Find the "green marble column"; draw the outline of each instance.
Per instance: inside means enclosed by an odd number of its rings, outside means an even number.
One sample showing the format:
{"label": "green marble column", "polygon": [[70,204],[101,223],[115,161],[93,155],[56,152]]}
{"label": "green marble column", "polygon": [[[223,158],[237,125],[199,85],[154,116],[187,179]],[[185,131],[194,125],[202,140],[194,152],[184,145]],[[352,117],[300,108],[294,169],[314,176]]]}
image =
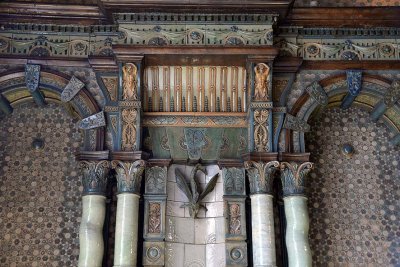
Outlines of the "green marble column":
{"label": "green marble column", "polygon": [[286,236],[285,237],[289,263],[289,267],[312,267],[312,257],[308,239],[309,219],[307,205],[307,199],[305,189],[305,181],[306,177],[314,165],[308,161],[299,165],[297,162],[283,162],[280,164],[281,174],[281,178],[283,186],[284,202],[285,214],[287,222]]}
{"label": "green marble column", "polygon": [[78,156],[82,173],[83,193],[82,202],[83,210],[79,234],[80,248],[78,267],[101,267],[104,253],[103,227],[105,216],[105,203],[106,199],[105,195],[106,191],[109,168],[108,151],[95,151],[91,152],[81,152]]}
{"label": "green marble column", "polygon": [[145,161],[139,159],[135,161],[112,160],[112,167],[116,170],[117,186],[118,192],[116,222],[115,244],[114,257],[114,267],[132,267],[137,266],[138,219],[139,209],[140,188],[142,177],[145,167]]}

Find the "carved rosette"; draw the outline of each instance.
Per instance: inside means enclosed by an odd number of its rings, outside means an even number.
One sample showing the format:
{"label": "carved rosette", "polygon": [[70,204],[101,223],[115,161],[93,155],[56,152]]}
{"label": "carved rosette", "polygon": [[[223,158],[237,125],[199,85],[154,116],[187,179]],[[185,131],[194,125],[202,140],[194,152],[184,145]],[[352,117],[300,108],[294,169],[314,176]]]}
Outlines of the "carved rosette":
{"label": "carved rosette", "polygon": [[167,171],[167,167],[163,167],[155,166],[156,167],[146,168],[145,177],[145,193],[148,194],[166,194],[166,187]]}
{"label": "carved rosette", "polygon": [[136,123],[138,112],[136,109],[124,109],[121,114],[122,116],[122,150],[125,151],[132,151],[136,149],[136,144],[137,128]]}
{"label": "carved rosette", "polygon": [[280,165],[281,175],[281,179],[283,187],[283,193],[284,197],[296,195],[305,195],[306,193],[305,188],[306,190],[306,178],[309,173],[313,168],[313,163],[309,162],[305,162],[299,165],[298,163],[292,162],[291,163],[287,162],[282,162]]}
{"label": "carved rosette", "polygon": [[268,119],[269,119],[270,113],[268,110],[264,109],[256,109],[254,112],[254,140],[255,150],[259,152],[265,152],[269,150],[268,139],[269,141],[269,127],[267,123]]}
{"label": "carved rosette", "polygon": [[80,161],[80,168],[82,173],[83,195],[104,195],[106,192],[107,184],[107,180],[109,172],[110,164],[106,159],[101,161]]}
{"label": "carved rosette", "polygon": [[144,243],[143,256],[143,265],[146,266],[164,266],[165,248],[164,242],[145,241]]}
{"label": "carved rosette", "polygon": [[248,174],[250,184],[250,188],[251,194],[272,194],[272,188],[274,176],[275,172],[279,166],[279,161],[271,161],[266,163],[264,162],[247,161],[244,163]]}
{"label": "carved rosette", "polygon": [[246,242],[228,242],[230,243],[226,243],[226,266],[246,266],[248,265],[247,256],[247,246]]}
{"label": "carved rosette", "polygon": [[118,160],[112,160],[112,166],[116,171],[117,185],[118,193],[130,193],[139,194],[140,190],[142,175],[145,169],[145,161],[141,160],[138,160],[134,162],[125,162]]}

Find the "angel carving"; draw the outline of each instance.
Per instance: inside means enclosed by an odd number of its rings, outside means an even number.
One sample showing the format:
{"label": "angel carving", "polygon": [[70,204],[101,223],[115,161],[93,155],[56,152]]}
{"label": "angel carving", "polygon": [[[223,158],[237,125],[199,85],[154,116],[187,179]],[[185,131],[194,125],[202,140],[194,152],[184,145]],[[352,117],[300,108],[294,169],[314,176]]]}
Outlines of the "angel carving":
{"label": "angel carving", "polygon": [[254,100],[259,101],[268,101],[269,99],[269,85],[268,83],[269,79],[270,67],[267,65],[263,63],[259,63],[254,67],[255,75],[255,89]]}
{"label": "angel carving", "polygon": [[132,63],[127,63],[122,67],[123,77],[123,99],[126,100],[138,100],[137,93],[137,67]]}
{"label": "angel carving", "polygon": [[190,208],[189,209],[190,216],[194,219],[197,215],[201,207],[207,210],[205,206],[199,203],[202,199],[214,189],[217,182],[218,177],[218,173],[211,178],[203,192],[200,193],[199,191],[197,182],[195,178],[197,171],[201,171],[205,174],[207,174],[206,168],[197,163],[193,169],[190,176],[190,188],[185,178],[179,169],[175,169],[176,181],[179,189],[185,194],[189,201],[189,202],[182,205],[181,208],[186,207]]}

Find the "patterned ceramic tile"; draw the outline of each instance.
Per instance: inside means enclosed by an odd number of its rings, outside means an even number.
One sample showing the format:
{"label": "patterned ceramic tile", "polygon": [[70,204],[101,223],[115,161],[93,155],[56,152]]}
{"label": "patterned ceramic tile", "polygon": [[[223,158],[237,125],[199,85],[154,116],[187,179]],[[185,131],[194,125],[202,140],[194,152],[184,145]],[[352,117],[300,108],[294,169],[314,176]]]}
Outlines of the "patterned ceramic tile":
{"label": "patterned ceramic tile", "polygon": [[[306,138],[312,157],[311,161],[315,162],[315,171],[311,173],[310,184],[309,210],[310,214],[310,235],[314,266],[399,266],[400,260],[400,222],[399,218],[400,202],[400,148],[391,146],[389,141],[393,136],[382,122],[375,123],[370,120],[368,112],[355,108],[344,111],[335,107],[313,121],[311,125],[313,130]],[[351,144],[355,150],[355,154],[350,158],[346,158],[341,152],[342,144]]]}
{"label": "patterned ceramic tile", "polygon": [[[82,137],[75,124],[76,124],[59,105],[49,104],[43,108],[38,108],[32,103],[26,103],[15,108],[13,114],[4,118],[1,122],[0,133],[0,266],[76,266],[79,252],[79,243],[78,236],[81,212],[81,185],[77,163],[74,158],[74,154],[81,144]],[[31,147],[33,139],[38,137],[44,140],[44,149],[37,151]]]}

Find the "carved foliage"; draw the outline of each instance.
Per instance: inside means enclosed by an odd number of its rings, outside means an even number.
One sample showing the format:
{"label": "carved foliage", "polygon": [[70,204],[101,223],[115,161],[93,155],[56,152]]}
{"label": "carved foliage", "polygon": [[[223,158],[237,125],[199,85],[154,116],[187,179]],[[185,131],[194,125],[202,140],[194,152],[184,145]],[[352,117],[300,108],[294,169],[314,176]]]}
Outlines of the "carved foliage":
{"label": "carved foliage", "polygon": [[313,168],[313,163],[309,162],[305,162],[300,165],[294,162],[289,163],[287,162],[282,162],[280,165],[281,175],[281,179],[283,187],[283,192],[284,196],[299,195],[305,195],[305,188],[306,178],[308,174]]}
{"label": "carved foliage", "polygon": [[232,235],[240,235],[241,233],[241,208],[239,204],[237,203],[231,203],[233,204],[229,204],[229,233]]}
{"label": "carved foliage", "polygon": [[240,168],[224,168],[223,170],[224,184],[224,194],[227,195],[245,195],[245,173],[244,169]]}
{"label": "carved foliage", "polygon": [[325,91],[318,82],[313,82],[311,85],[306,88],[306,90],[312,99],[313,99],[318,103],[323,106],[326,106],[328,103],[328,96]]}
{"label": "carved foliage", "polygon": [[148,194],[165,194],[166,192],[167,167],[163,167],[155,166],[156,167],[146,168],[145,179],[146,183],[145,184],[145,192]]}
{"label": "carved foliage", "polygon": [[272,194],[273,176],[275,171],[279,166],[279,161],[271,161],[266,163],[264,162],[247,161],[244,163],[247,171],[250,184],[250,190],[252,194],[260,194],[264,193],[268,194]]}
{"label": "carved foliage", "polygon": [[254,132],[254,143],[256,151],[262,152],[267,151],[268,151],[268,137],[269,133],[267,124],[270,114],[269,110],[263,109],[258,109],[254,111],[254,125],[255,123]]}
{"label": "carved foliage", "polygon": [[35,91],[38,87],[39,86],[40,74],[40,65],[28,64],[26,65],[25,66],[25,77],[26,85],[29,91],[31,92]]}
{"label": "carved foliage", "polygon": [[207,142],[205,133],[205,129],[187,128],[184,129],[185,140],[184,144],[188,150],[188,154],[190,159],[200,159],[202,153],[202,149],[207,145]]}
{"label": "carved foliage", "polygon": [[148,206],[149,204],[148,210],[149,208],[148,217],[148,233],[153,234],[157,234],[161,233],[161,204],[158,202],[149,202]]}
{"label": "carved foliage", "polygon": [[257,101],[269,101],[269,79],[270,67],[264,63],[259,63],[254,67],[255,77],[255,87],[254,100]]}
{"label": "carved foliage", "polygon": [[394,81],[391,86],[390,88],[385,95],[383,100],[385,105],[389,108],[393,106],[400,98],[400,82],[398,81]]}
{"label": "carved foliage", "polygon": [[125,162],[117,160],[112,160],[112,166],[116,171],[117,183],[118,193],[123,193],[125,192],[138,194],[140,192],[140,188],[142,176],[145,168],[145,162],[142,160],[138,160],[134,162]]}
{"label": "carved foliage", "polygon": [[101,127],[106,125],[104,114],[104,113],[102,110],[101,112],[94,114],[88,117],[83,119],[79,122],[78,127],[81,129],[87,130],[96,128]]}
{"label": "carved foliage", "polygon": [[98,194],[102,195],[105,194],[107,185],[107,180],[109,169],[109,162],[105,160],[100,161],[80,161],[80,168],[82,173],[83,195],[94,194]]}
{"label": "carved foliage", "polygon": [[61,94],[61,101],[63,102],[67,102],[73,99],[74,96],[84,87],[84,83],[78,79],[74,76],[72,76],[69,82]]}
{"label": "carved foliage", "polygon": [[127,63],[122,67],[123,77],[123,100],[138,100],[137,89],[137,68],[135,64],[131,63]]}
{"label": "carved foliage", "polygon": [[136,149],[136,140],[137,132],[136,123],[137,115],[138,113],[136,109],[123,109],[122,112],[122,123],[123,121],[122,130],[122,150],[127,151]]}
{"label": "carved foliage", "polygon": [[102,77],[102,80],[109,94],[111,101],[117,101],[117,96],[118,82],[118,78],[116,77]]}
{"label": "carved foliage", "polygon": [[356,70],[347,70],[346,72],[347,78],[347,82],[349,93],[353,96],[357,96],[360,92],[362,88],[362,71]]}

